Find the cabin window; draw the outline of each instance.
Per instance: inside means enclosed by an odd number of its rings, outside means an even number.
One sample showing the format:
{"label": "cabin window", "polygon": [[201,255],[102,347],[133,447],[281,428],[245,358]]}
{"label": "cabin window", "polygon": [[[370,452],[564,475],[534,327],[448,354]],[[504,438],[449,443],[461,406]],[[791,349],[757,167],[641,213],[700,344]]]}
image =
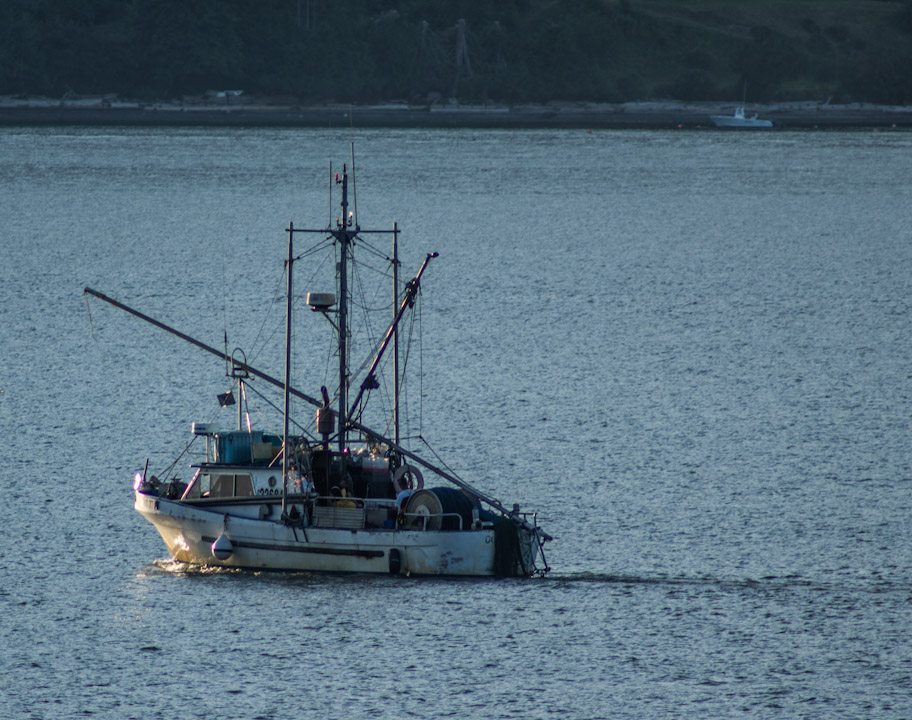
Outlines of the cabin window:
{"label": "cabin window", "polygon": [[218,474],[200,473],[195,479],[185,495],[185,499],[248,497],[255,496],[252,479],[249,474],[242,474],[222,473]]}
{"label": "cabin window", "polygon": [[254,495],[253,485],[251,475],[235,475],[235,497],[246,497]]}
{"label": "cabin window", "polygon": [[212,480],[209,495],[210,498],[226,498],[234,496],[234,474],[220,474],[212,477]]}

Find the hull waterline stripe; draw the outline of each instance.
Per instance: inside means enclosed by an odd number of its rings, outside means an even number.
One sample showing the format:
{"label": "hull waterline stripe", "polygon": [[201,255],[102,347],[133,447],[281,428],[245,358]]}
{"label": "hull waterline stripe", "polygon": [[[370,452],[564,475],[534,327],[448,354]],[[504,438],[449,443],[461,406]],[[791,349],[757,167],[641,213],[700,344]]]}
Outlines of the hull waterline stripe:
{"label": "hull waterline stripe", "polygon": [[[232,538],[231,542],[234,547],[240,548],[271,551],[292,552],[311,554],[321,554],[341,556],[350,556],[372,558],[381,558],[385,556],[385,551],[381,550],[353,549],[340,548],[302,547],[261,543],[244,541],[238,541]],[[204,536],[200,539],[206,543],[214,543],[217,538]]]}

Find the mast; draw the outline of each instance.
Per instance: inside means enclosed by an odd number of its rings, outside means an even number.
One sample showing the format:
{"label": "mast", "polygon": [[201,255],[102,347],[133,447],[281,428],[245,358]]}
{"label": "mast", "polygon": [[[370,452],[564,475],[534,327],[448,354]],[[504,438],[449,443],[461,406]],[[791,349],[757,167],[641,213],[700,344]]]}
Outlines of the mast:
{"label": "mast", "polygon": [[393,276],[393,322],[395,327],[394,332],[393,373],[394,432],[394,439],[396,443],[400,443],[399,374],[399,346],[398,325],[395,321],[398,307],[398,270],[399,266],[398,255],[398,224],[394,222],[393,229],[392,254]]}
{"label": "mast", "polygon": [[343,163],[341,178],[336,180],[342,184],[341,217],[338,223],[338,229],[334,234],[340,244],[339,283],[340,296],[338,313],[339,321],[339,375],[338,406],[338,442],[339,452],[344,452],[346,447],[347,416],[346,418],[348,372],[347,368],[348,298],[348,256],[351,239],[348,228],[349,221],[348,214],[348,176],[346,167]]}
{"label": "mast", "polygon": [[287,280],[285,337],[285,356],[284,387],[283,391],[284,407],[282,458],[282,512],[284,517],[287,500],[287,482],[289,459],[289,436],[290,390],[291,354],[292,301],[292,287],[293,275],[292,271],[293,259],[293,242],[294,230],[293,223],[289,223],[288,234],[288,253],[286,267]]}

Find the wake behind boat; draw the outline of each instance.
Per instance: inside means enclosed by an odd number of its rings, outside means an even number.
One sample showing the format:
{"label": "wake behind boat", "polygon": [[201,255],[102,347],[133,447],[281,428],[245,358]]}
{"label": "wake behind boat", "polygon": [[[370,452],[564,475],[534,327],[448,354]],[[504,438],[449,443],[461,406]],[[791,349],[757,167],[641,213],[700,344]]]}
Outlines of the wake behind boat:
{"label": "wake behind boat", "polygon": [[[326,228],[311,230],[287,227],[285,334],[285,376],[281,381],[249,365],[242,352],[227,353],[209,346],[88,287],[85,293],[106,301],[225,360],[234,386],[219,401],[238,405],[236,428],[226,429],[210,423],[193,423],[191,433],[205,447],[186,481],[172,474],[176,461],[160,480],[146,468],[134,478],[134,508],[156,527],[174,560],[193,564],[271,570],[478,576],[531,576],[549,571],[542,546],[552,538],[537,525],[536,515],[504,504],[407,448],[400,436],[399,327],[416,303],[423,274],[437,253],[430,253],[399,296],[397,230],[362,230],[349,206],[349,174],[346,167],[335,179],[341,190],[340,215]],[[336,293],[307,293],[306,304],[326,318],[334,334],[339,375],[332,395],[324,385],[316,398],[291,386],[294,295],[292,291],[295,264],[312,251],[295,256],[295,240],[302,235],[319,238],[314,250],[334,254]],[[351,362],[352,265],[368,234],[392,237],[393,319],[359,372]],[[254,381],[282,390],[282,430],[253,429],[245,409]],[[392,366],[392,438],[363,423],[370,394],[380,388],[381,367]],[[298,422],[290,413],[293,398],[316,407],[313,421]]]}

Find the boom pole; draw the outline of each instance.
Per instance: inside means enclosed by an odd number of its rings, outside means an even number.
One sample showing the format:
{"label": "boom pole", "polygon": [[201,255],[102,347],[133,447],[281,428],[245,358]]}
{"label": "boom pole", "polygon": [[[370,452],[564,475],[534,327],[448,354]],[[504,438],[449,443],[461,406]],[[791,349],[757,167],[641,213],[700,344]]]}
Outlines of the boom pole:
{"label": "boom pole", "polygon": [[[245,371],[279,388],[285,388],[283,382],[249,365],[245,362],[238,361],[227,354],[175,329],[96,290],[86,287],[83,293],[93,296],[133,315],[188,342],[209,353],[229,363],[235,368]],[[288,388],[291,394],[317,407],[322,407],[322,401],[293,388]]]}
{"label": "boom pole", "polygon": [[[234,366],[279,388],[286,388],[284,383],[253,367],[244,362],[233,360],[226,354],[136,310],[93,289],[86,287],[83,293],[94,296],[186,341],[227,362],[233,362]],[[390,439],[353,420],[349,420],[348,425],[400,452],[404,456],[483,500],[491,506],[503,513],[508,513],[507,509],[495,498],[489,496],[441,468],[434,465]],[[305,401],[316,407],[323,407],[323,401],[314,398],[292,387],[287,387],[288,393]],[[535,530],[548,541],[552,538],[538,528],[534,528],[526,520],[516,519],[530,530]]]}

